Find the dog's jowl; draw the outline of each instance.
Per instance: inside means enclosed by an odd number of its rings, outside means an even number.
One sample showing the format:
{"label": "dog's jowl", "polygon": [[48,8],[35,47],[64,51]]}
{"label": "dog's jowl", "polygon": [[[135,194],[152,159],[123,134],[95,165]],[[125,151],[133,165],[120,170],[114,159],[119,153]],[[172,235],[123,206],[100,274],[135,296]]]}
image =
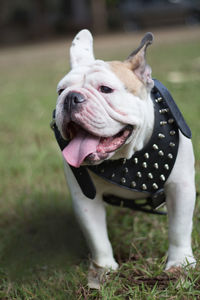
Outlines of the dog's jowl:
{"label": "dog's jowl", "polygon": [[[121,205],[151,212],[156,212],[155,208],[162,203],[166,202],[169,225],[169,244],[166,270],[187,265],[195,266],[191,245],[192,220],[195,201],[194,166],[194,157],[190,131],[168,90],[158,81],[152,79],[150,66],[146,63],[145,56],[147,47],[154,41],[152,33],[147,33],[136,50],[123,62],[117,61],[106,62],[102,60],[96,60],[93,53],[93,42],[91,33],[87,30],[82,30],[73,40],[70,50],[71,71],[59,82],[57,89],[58,96],[53,127],[58,141],[61,147],[65,166],[65,173],[73,201],[73,206],[79,222],[90,248],[92,257],[91,266],[93,270],[105,270],[118,268],[107,232],[105,207],[106,202]],[[134,199],[150,199],[145,208],[135,204]]]}

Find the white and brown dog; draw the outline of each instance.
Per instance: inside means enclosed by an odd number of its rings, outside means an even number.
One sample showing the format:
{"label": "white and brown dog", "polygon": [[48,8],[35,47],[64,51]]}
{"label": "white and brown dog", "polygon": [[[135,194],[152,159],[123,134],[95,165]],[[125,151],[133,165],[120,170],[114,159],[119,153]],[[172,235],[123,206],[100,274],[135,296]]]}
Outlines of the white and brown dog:
{"label": "white and brown dog", "polygon": [[[109,194],[128,199],[145,197],[141,191],[125,189],[106,180],[89,171],[97,192],[95,199],[91,200],[83,194],[78,183],[71,170],[69,164],[77,169],[81,166],[100,165],[106,161],[115,161],[125,159],[130,160],[134,154],[146,147],[153,133],[155,120],[154,106],[151,95],[154,83],[151,77],[151,68],[146,64],[145,55],[147,46],[152,43],[153,37],[149,32],[143,39],[140,46],[123,62],[118,61],[106,62],[99,60],[95,60],[93,52],[93,42],[91,34],[88,30],[82,30],[73,40],[70,52],[71,71],[59,82],[57,90],[59,95],[57,100],[55,121],[63,139],[68,140],[68,145],[63,152],[67,182],[72,196],[74,209],[91,251],[93,264],[102,268],[117,270],[118,264],[113,256],[112,247],[107,235],[105,204],[102,200],[103,195]],[[176,266],[195,265],[191,244],[192,220],[195,201],[194,166],[194,158],[191,140],[185,136],[178,130],[179,140],[176,161],[164,185],[169,224],[169,245],[166,269]],[[146,190],[146,183],[141,187]],[[155,151],[159,147],[154,144]],[[161,150],[159,155],[165,154]],[[153,188],[158,188],[155,183]],[[160,138],[165,137],[161,133]],[[137,176],[141,177],[140,171]]]}

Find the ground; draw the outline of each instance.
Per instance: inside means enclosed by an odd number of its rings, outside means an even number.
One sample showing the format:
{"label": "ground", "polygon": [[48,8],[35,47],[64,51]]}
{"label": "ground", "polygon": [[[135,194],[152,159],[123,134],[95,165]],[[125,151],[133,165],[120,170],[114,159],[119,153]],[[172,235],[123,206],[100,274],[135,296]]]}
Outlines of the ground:
{"label": "ground", "polygon": [[[108,208],[109,235],[112,242],[115,256],[120,265],[119,271],[110,275],[110,280],[103,285],[100,291],[88,291],[87,286],[88,250],[72,211],[70,197],[65,183],[60,152],[49,127],[52,110],[56,107],[56,84],[69,68],[68,51],[71,39],[0,49],[1,94],[0,127],[1,132],[0,165],[1,169],[0,178],[1,185],[0,196],[0,299],[196,299],[200,298],[199,252],[200,240],[200,208],[198,199],[195,211],[193,237],[193,247],[198,266],[187,274],[178,272],[170,276],[163,273],[163,269],[167,247],[167,218],[160,216],[153,216],[118,208]],[[199,121],[200,103],[199,98],[200,74],[200,27],[182,28],[166,30],[154,30],[155,42],[148,50],[147,59],[152,68],[154,77],[162,81],[171,91],[193,132],[193,141],[196,159],[196,178],[197,192],[199,192],[200,176],[200,134]],[[97,57],[107,60],[124,59],[136,48],[144,32],[102,36],[95,38],[95,52]]]}

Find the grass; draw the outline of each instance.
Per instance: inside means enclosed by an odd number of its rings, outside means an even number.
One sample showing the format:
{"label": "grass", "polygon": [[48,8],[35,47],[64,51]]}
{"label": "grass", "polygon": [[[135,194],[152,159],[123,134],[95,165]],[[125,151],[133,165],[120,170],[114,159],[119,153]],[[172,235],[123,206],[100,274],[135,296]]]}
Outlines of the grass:
{"label": "grass", "polygon": [[[1,133],[0,164],[1,169],[0,178],[1,185],[0,194],[0,299],[154,299],[200,299],[200,267],[198,262],[196,269],[189,272],[183,282],[181,274],[165,275],[163,269],[167,247],[167,217],[153,216],[118,208],[108,208],[108,228],[115,255],[120,265],[119,271],[110,274],[110,279],[103,284],[100,291],[91,291],[87,289],[88,250],[72,211],[70,198],[64,179],[60,153],[49,127],[52,111],[55,106],[56,96],[56,84],[66,71],[65,56],[66,49],[63,41],[53,44],[27,46],[1,50],[0,62],[1,68],[1,92],[0,129]],[[198,191],[200,182],[200,131],[199,121],[200,103],[199,99],[200,41],[194,39],[160,44],[152,46],[148,54],[148,60],[153,70],[153,76],[162,81],[171,91],[193,132],[193,141],[196,159],[196,182]],[[198,200],[194,217],[193,246],[195,256],[199,261],[200,229],[200,206]],[[108,51],[97,50],[98,56],[105,59],[122,59],[128,55],[126,48],[122,46],[115,49],[111,47]],[[169,79],[172,72],[179,72],[183,79],[178,82]]]}

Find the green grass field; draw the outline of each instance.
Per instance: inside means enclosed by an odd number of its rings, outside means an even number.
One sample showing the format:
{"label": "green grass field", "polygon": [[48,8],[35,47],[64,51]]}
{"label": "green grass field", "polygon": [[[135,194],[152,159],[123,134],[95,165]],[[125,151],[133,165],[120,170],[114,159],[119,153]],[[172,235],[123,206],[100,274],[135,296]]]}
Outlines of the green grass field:
{"label": "green grass field", "polygon": [[[61,156],[49,126],[52,111],[56,102],[56,84],[68,69],[67,57],[67,46],[63,40],[59,42],[6,49],[0,50],[1,94],[0,125],[1,138],[0,157],[0,262],[0,299],[104,299],[108,300],[129,299],[200,299],[200,266],[197,262],[197,267],[182,278],[181,274],[165,275],[163,269],[167,247],[167,218],[162,216],[153,216],[118,208],[108,208],[108,228],[115,255],[120,265],[119,271],[110,275],[110,280],[102,285],[101,291],[90,291],[87,287],[88,250],[72,211],[70,198],[64,179]],[[177,32],[177,40],[170,42],[170,31],[167,41],[156,43],[148,50],[148,61],[153,70],[153,77],[158,78],[169,88],[182,111],[193,132],[193,141],[196,158],[196,183],[198,192],[200,183],[200,29],[194,38],[190,38],[190,30],[182,40]],[[96,49],[99,58],[108,59],[126,59],[134,44],[134,36],[129,35],[127,43],[123,46],[115,36],[117,43],[104,48],[99,40]],[[197,201],[194,219],[193,242],[194,252],[198,262],[200,256],[200,206]]]}

